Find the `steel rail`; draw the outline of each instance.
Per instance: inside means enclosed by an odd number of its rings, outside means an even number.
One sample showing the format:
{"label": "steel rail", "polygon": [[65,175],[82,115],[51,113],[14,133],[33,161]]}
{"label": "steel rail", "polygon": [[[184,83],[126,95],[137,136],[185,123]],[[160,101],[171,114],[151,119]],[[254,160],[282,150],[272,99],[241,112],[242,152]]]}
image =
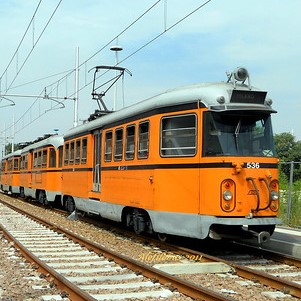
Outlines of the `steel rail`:
{"label": "steel rail", "polygon": [[16,239],[4,228],[0,224],[0,228],[2,229],[4,237],[13,242],[15,246],[19,249],[22,255],[30,262],[37,266],[37,270],[45,275],[46,279],[50,282],[54,282],[57,287],[62,291],[66,292],[71,300],[82,301],[98,301],[87,293],[75,285],[46,264],[33,254]]}
{"label": "steel rail", "polygon": [[[272,287],[272,288],[284,291],[296,297],[301,298],[301,285],[294,282],[279,278],[264,272],[242,266],[220,258],[216,257],[197,251],[183,247],[180,247],[175,245],[157,241],[151,239],[149,240],[168,248],[176,254],[183,255],[189,255],[198,256],[204,262],[222,262],[234,268],[237,275],[247,279],[258,281],[263,284]],[[301,264],[299,260],[290,256],[274,252],[274,253],[271,259],[281,262],[294,265],[300,267]],[[260,248],[260,252],[264,252],[271,257],[272,252],[261,249]],[[176,288],[176,283],[172,285]],[[166,282],[171,284],[171,281]],[[72,232],[71,235],[75,235]],[[116,259],[112,258],[117,261],[117,256]],[[210,298],[205,300],[211,300]],[[195,298],[194,294],[192,297]],[[181,292],[185,293],[184,291]]]}
{"label": "steel rail", "polygon": [[[126,267],[138,274],[141,274],[150,279],[159,281],[160,283],[169,287],[169,289],[175,289],[184,294],[190,297],[198,300],[215,301],[236,301],[234,299],[213,291],[192,283],[180,278],[154,268],[148,265],[120,254],[101,245],[76,234],[75,233],[49,222],[42,218],[37,217],[10,204],[0,200],[0,202],[5,203],[5,205],[22,214],[25,214],[32,219],[50,228],[59,233],[62,233],[69,238],[90,250],[102,255],[107,258],[113,260],[117,263]],[[71,284],[71,294],[75,294],[72,290],[76,291],[73,284],[68,281],[65,281],[57,286],[62,285],[63,289],[69,293],[69,283]],[[57,273],[53,273],[53,276],[47,268],[47,273],[51,274],[52,278],[60,280],[55,277]],[[88,295],[86,299],[69,299],[76,300],[96,300],[94,299],[88,299]]]}
{"label": "steel rail", "polygon": [[[222,262],[234,268],[237,275],[250,280],[254,281],[258,281],[263,284],[279,290],[283,291],[296,297],[301,298],[301,285],[291,281],[276,277],[267,273],[236,264],[229,261],[200,252],[189,249],[188,248],[180,247],[170,244],[166,245],[173,248],[179,252],[201,257],[202,261],[209,262],[215,262],[217,261]],[[290,258],[290,256],[286,256],[280,261],[281,254],[275,254],[275,258],[278,258],[278,261],[285,262],[289,264],[293,264],[300,261],[297,259]]]}
{"label": "steel rail", "polygon": [[287,254],[262,248],[257,248],[256,246],[242,242],[234,242],[233,245],[239,250],[244,250],[248,251],[251,249],[253,254],[254,253],[260,255],[264,254],[264,256],[274,261],[280,262],[284,264],[292,265],[296,267],[301,268],[301,261],[300,259]]}

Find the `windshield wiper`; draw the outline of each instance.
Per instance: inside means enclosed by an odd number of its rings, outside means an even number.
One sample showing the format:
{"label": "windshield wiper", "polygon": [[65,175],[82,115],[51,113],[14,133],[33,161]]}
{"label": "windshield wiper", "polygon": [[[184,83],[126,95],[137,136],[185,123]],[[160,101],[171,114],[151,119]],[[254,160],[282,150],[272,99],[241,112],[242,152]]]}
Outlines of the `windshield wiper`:
{"label": "windshield wiper", "polygon": [[238,122],[237,126],[236,126],[234,134],[235,136],[235,144],[237,152],[238,152],[238,136],[241,126],[241,118]]}

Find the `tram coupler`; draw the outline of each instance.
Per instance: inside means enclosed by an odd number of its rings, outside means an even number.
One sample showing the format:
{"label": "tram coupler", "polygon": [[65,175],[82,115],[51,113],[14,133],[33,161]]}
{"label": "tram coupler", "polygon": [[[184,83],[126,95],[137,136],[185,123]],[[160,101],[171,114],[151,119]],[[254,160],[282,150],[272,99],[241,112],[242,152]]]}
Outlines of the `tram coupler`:
{"label": "tram coupler", "polygon": [[248,232],[250,232],[252,236],[257,238],[258,244],[262,244],[268,242],[270,239],[270,233],[266,231],[257,232],[249,230]]}

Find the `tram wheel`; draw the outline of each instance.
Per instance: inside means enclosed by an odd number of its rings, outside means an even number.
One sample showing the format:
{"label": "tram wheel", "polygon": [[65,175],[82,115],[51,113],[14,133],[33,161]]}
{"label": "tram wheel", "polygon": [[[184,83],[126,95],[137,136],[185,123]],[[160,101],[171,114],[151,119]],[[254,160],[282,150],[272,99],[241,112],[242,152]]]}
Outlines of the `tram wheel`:
{"label": "tram wheel", "polygon": [[65,204],[65,208],[67,212],[73,212],[75,209],[75,204],[72,198],[70,197],[68,197]]}
{"label": "tram wheel", "polygon": [[38,198],[38,202],[44,205],[47,205],[48,204],[48,200],[47,200],[45,191],[42,191],[42,189],[39,193]]}
{"label": "tram wheel", "polygon": [[21,187],[20,190],[20,196],[23,200],[25,197],[24,187]]}

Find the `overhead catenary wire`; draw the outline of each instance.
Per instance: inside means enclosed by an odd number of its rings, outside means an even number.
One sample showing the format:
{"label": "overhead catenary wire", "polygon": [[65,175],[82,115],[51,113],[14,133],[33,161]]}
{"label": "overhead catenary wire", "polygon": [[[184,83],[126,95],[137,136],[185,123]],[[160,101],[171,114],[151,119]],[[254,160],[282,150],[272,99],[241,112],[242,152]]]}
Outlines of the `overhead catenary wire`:
{"label": "overhead catenary wire", "polygon": [[37,6],[29,23],[18,45],[14,53],[7,66],[2,74],[0,78],[0,82],[1,81],[4,75],[8,70],[8,69],[16,56],[25,38],[30,27],[33,22],[39,8],[42,1],[43,0],[40,0]]}
{"label": "overhead catenary wire", "polygon": [[[210,2],[213,0],[207,0],[207,1],[200,5],[192,11],[168,27],[164,27],[164,30],[151,39],[140,47],[131,53],[126,57],[118,62],[118,66],[119,65],[127,60],[136,54],[149,45],[155,41],[163,35],[169,31],[182,22],[190,16],[202,8]],[[90,85],[93,81],[91,81],[82,86],[79,91],[83,90],[85,88]],[[106,48],[111,42],[115,40],[115,38],[105,45],[102,49]],[[102,76],[108,72],[108,71],[103,72],[98,78]],[[67,97],[72,97],[74,94],[74,93],[70,95]]]}
{"label": "overhead catenary wire", "polygon": [[11,82],[8,87],[7,86],[4,95],[8,92],[17,78],[23,68],[31,55],[36,46],[43,35],[49,24],[53,18],[62,1],[63,0],[60,0],[45,25],[42,31],[38,37],[36,41],[34,41],[34,43],[31,49],[20,67],[16,73],[16,74]]}
{"label": "overhead catenary wire", "polygon": [[[163,35],[175,27],[179,24],[211,2],[213,0],[207,0],[198,6],[193,10],[182,18],[175,22],[167,28],[166,15],[167,15],[166,6],[166,2],[164,9],[164,30],[135,50],[122,60],[118,62],[118,65],[124,62],[155,41]],[[105,49],[114,41],[124,33],[135,24],[152,9],[163,0],[158,0],[149,8],[142,14],[136,19],[132,22],[123,30],[87,59],[80,64],[79,63],[79,67],[84,65],[86,70],[87,62],[93,58],[98,54]],[[60,85],[76,70],[73,69],[63,77],[57,81],[56,81],[46,87],[51,87]],[[45,114],[49,110],[47,110],[34,119],[21,129],[15,132],[17,133],[24,129],[24,128],[28,126],[34,121],[35,121]],[[84,90],[87,86],[91,85],[92,81],[86,82],[86,79],[85,84],[79,88],[78,92]],[[23,117],[38,100],[37,98],[32,105],[22,116]],[[75,94],[74,92],[65,98],[72,98]],[[96,78],[99,78],[109,71],[106,71]],[[22,120],[21,116],[16,122],[16,123]],[[52,108],[54,109],[60,104],[57,104]],[[62,104],[64,101],[62,99]]]}
{"label": "overhead catenary wire", "polygon": [[[132,27],[140,20],[146,15],[162,1],[163,0],[158,0],[154,3],[145,11],[121,31],[121,32],[116,35],[111,39],[103,46],[88,58],[86,60],[79,64],[79,68],[86,64],[98,54],[109,46],[114,41],[127,31]],[[75,69],[71,69],[73,70],[71,71],[62,78],[57,81],[63,83],[63,80],[70,76],[74,71],[75,73]],[[48,87],[53,85],[55,83],[51,83],[53,84],[48,85]],[[90,85],[92,83],[90,82],[86,85]],[[78,90],[81,91],[81,90],[82,89]]]}

